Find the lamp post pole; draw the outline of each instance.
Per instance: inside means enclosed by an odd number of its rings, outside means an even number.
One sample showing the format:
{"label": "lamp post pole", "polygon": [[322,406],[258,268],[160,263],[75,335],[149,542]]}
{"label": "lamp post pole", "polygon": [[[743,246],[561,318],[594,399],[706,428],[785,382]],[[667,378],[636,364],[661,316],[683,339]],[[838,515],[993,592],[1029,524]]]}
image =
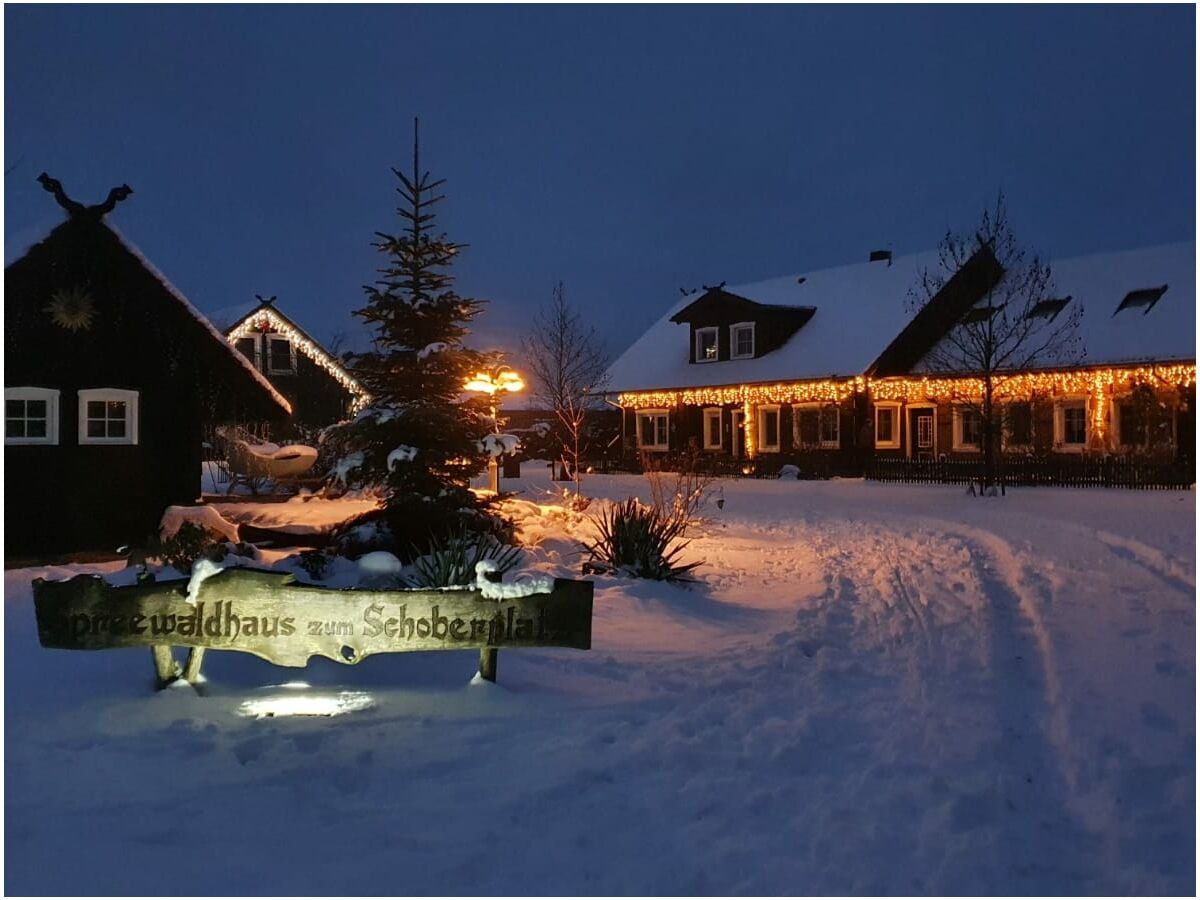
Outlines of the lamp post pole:
{"label": "lamp post pole", "polygon": [[[465,390],[489,394],[490,410],[493,421],[494,434],[499,435],[498,411],[502,392],[516,392],[522,390],[525,385],[519,374],[507,366],[503,366],[493,371],[477,373],[465,383]],[[488,487],[493,493],[499,494],[499,464],[497,455],[489,454],[488,469]]]}

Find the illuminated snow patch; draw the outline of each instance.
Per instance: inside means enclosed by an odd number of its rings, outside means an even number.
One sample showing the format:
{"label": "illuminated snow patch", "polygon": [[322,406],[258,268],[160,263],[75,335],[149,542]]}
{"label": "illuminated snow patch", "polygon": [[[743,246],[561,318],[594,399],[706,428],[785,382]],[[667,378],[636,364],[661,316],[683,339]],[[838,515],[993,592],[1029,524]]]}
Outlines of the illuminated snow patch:
{"label": "illuminated snow patch", "polygon": [[[334,694],[329,693],[323,694],[294,693],[244,701],[237,710],[240,716],[260,719],[264,718],[298,716],[322,716],[331,717],[369,709],[375,706],[375,700],[369,693],[344,691]],[[302,681],[281,686],[295,691],[308,687]]]}

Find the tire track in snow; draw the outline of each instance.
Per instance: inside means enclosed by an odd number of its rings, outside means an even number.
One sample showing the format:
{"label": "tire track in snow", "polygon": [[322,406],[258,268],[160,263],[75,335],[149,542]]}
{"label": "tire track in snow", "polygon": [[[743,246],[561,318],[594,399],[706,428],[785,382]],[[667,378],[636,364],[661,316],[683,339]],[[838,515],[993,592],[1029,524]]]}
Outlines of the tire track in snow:
{"label": "tire track in snow", "polygon": [[[1086,855],[1091,862],[1074,864],[1061,856],[1049,859],[1036,840],[1037,831],[1069,832],[1072,844],[1082,846],[1096,842],[1081,817],[1071,810],[1078,782],[1067,713],[1050,634],[1040,613],[1039,602],[1028,586],[1032,575],[1005,540],[982,530],[957,526],[953,532],[963,541],[988,604],[984,611],[992,679],[994,708],[1000,730],[998,762],[1010,770],[1006,782],[999,785],[1007,809],[1036,820],[1037,829],[1003,829],[1002,859],[1027,859],[1024,869],[1013,874],[1029,877],[1039,885],[1056,884],[1061,892],[1079,892],[1086,879],[1096,879],[1094,851]],[[1049,590],[1043,580],[1041,590]]]}

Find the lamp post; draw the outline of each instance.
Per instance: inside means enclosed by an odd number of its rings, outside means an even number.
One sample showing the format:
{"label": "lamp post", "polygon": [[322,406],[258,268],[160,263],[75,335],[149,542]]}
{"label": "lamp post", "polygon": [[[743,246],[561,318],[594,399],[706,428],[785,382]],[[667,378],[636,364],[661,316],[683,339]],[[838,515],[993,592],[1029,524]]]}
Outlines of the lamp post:
{"label": "lamp post", "polygon": [[[499,434],[499,427],[497,415],[503,393],[522,391],[526,384],[516,371],[505,365],[489,372],[476,372],[463,386],[469,391],[488,394],[490,401],[490,409],[494,427],[494,433]],[[495,493],[499,493],[499,465],[496,455],[489,455],[488,469],[489,489]]]}

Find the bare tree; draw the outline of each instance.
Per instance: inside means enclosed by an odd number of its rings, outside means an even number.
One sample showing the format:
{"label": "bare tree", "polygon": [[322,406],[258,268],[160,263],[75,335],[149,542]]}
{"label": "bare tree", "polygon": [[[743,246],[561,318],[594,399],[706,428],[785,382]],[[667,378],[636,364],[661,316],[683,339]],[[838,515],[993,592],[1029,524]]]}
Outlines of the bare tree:
{"label": "bare tree", "polygon": [[585,324],[581,316],[566,300],[564,286],[561,280],[553,289],[551,301],[536,313],[530,333],[522,339],[522,351],[532,374],[534,398],[555,412],[558,427],[556,431],[560,450],[560,460],[574,482],[575,496],[579,497],[586,422],[597,393],[602,390],[609,359],[594,328]]}
{"label": "bare tree", "polygon": [[1000,403],[996,393],[1005,376],[1015,372],[1080,361],[1084,353],[1079,327],[1083,311],[1080,301],[1057,294],[1050,266],[1020,245],[1008,221],[1004,195],[999,193],[994,208],[983,213],[978,229],[971,235],[947,233],[939,245],[939,261],[935,269],[926,269],[909,293],[907,304],[913,314],[925,308],[966,264],[979,253],[990,253],[1003,273],[947,332],[923,358],[928,371],[977,379],[976,386],[956,391],[953,400],[960,408],[978,417],[979,440],[984,462],[984,489],[996,484],[1000,459],[1000,441],[1006,422],[1007,405]]}

